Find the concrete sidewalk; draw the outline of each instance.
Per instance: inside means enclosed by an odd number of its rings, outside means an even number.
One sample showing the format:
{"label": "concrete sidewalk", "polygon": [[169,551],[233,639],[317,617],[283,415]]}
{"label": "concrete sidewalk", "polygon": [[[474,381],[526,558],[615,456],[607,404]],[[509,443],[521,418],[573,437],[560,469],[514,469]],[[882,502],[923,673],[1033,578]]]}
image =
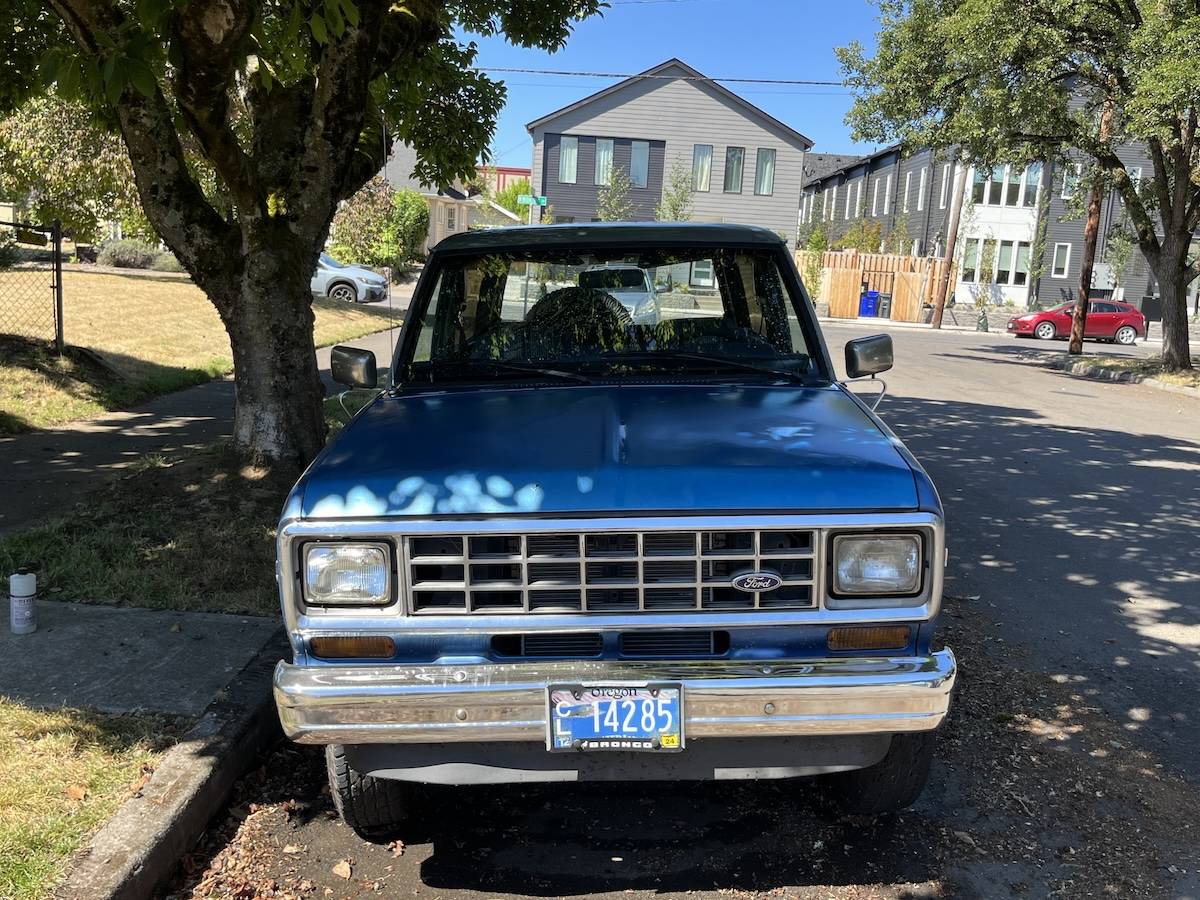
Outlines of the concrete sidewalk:
{"label": "concrete sidewalk", "polygon": [[[235,396],[233,380],[228,377],[163,396],[136,409],[29,434],[0,438],[0,533],[22,528],[54,515],[69,511],[81,494],[97,486],[148,453],[177,453],[209,444],[231,434]],[[390,365],[390,349],[399,334],[399,328],[355,339],[352,344],[375,352],[382,366]],[[331,394],[335,387],[329,376],[329,347],[317,350],[318,363]],[[410,297],[397,297],[397,318],[401,317]]]}
{"label": "concrete sidewalk", "polygon": [[[6,628],[0,629],[0,692],[10,699],[32,707],[83,707],[113,713],[144,711],[198,717],[226,684],[273,639],[283,647],[277,618],[199,613],[185,613],[47,601],[37,601],[38,631],[27,635],[14,635]],[[7,623],[9,600],[0,600],[0,614]]]}

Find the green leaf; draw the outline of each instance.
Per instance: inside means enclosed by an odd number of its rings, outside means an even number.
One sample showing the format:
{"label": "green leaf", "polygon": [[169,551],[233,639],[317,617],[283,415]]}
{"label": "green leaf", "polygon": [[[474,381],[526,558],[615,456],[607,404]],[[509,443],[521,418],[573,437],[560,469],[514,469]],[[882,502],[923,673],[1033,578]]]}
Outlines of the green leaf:
{"label": "green leaf", "polygon": [[125,86],[124,72],[120,71],[120,77],[118,77],[117,70],[114,68],[113,76],[105,81],[104,87],[105,95],[111,105],[116,106],[119,101]]}
{"label": "green leaf", "polygon": [[40,73],[43,85],[48,87],[58,80],[63,62],[63,50],[58,47],[52,47],[46,51],[41,60],[39,66]]}
{"label": "green leaf", "polygon": [[315,39],[318,43],[323,45],[328,42],[328,32],[325,20],[319,12],[314,12],[309,22],[310,28]]}
{"label": "green leaf", "polygon": [[325,19],[330,29],[336,37],[340,38],[344,35],[346,27],[345,20],[342,14],[341,7],[339,0],[325,0]]}
{"label": "green leaf", "polygon": [[129,70],[129,79],[135,88],[144,96],[148,98],[153,97],[157,89],[157,81],[149,66],[141,60],[132,60]]}
{"label": "green leaf", "polygon": [[352,0],[341,0],[341,9],[348,23],[353,27],[357,28],[360,21],[360,15],[356,3]]}

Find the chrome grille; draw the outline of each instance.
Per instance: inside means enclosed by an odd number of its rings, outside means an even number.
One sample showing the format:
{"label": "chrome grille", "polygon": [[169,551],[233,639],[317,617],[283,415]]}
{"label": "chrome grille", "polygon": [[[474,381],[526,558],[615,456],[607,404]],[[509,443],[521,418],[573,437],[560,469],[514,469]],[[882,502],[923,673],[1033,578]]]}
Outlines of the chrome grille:
{"label": "chrome grille", "polygon": [[[408,610],[414,614],[476,613],[606,613],[720,610],[806,609],[814,607],[815,531],[781,528],[760,530],[595,532],[480,535],[458,534],[412,536],[404,540]],[[776,573],[784,583],[769,592],[747,593],[731,587],[731,580],[739,574],[764,571]]]}

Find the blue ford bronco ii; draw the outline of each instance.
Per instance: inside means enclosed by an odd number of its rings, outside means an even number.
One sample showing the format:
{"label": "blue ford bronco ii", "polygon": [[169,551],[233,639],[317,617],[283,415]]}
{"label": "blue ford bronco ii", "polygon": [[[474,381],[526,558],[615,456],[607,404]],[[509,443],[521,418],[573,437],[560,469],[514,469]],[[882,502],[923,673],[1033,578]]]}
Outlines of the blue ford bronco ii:
{"label": "blue ford bronco ii", "polygon": [[[411,812],[414,783],[451,785],[576,780],[822,778],[824,793],[850,812],[877,813],[904,807],[918,796],[928,777],[935,729],[946,715],[957,669],[952,651],[932,647],[946,561],[942,506],[930,479],[894,434],[837,379],[810,302],[783,241],[763,228],[709,224],[591,224],[502,229],[454,235],[436,246],[417,286],[385,388],[314,461],[286,501],[278,536],[278,584],[295,659],[278,664],[273,685],[284,732],[295,741],[325,745],[332,795],[346,822],[366,837],[387,834]],[[848,343],[845,368],[852,379],[891,368],[891,338],[881,334]],[[374,355],[344,346],[333,351],[333,377],[350,388],[378,386]]]}

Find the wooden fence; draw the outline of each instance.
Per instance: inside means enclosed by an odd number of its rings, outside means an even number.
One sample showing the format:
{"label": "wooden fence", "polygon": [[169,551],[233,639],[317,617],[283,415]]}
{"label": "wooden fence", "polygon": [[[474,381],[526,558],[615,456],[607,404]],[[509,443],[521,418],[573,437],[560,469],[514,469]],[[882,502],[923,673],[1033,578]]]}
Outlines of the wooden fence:
{"label": "wooden fence", "polygon": [[[921,320],[923,307],[933,303],[943,274],[945,263],[942,258],[886,254],[861,253],[853,250],[823,252],[820,259],[819,300],[829,302],[829,316],[839,318],[854,318],[858,316],[859,300],[864,288],[890,296],[890,318],[900,321],[916,322]],[[808,273],[816,255],[809,251],[796,251],[796,262],[802,276]]]}

